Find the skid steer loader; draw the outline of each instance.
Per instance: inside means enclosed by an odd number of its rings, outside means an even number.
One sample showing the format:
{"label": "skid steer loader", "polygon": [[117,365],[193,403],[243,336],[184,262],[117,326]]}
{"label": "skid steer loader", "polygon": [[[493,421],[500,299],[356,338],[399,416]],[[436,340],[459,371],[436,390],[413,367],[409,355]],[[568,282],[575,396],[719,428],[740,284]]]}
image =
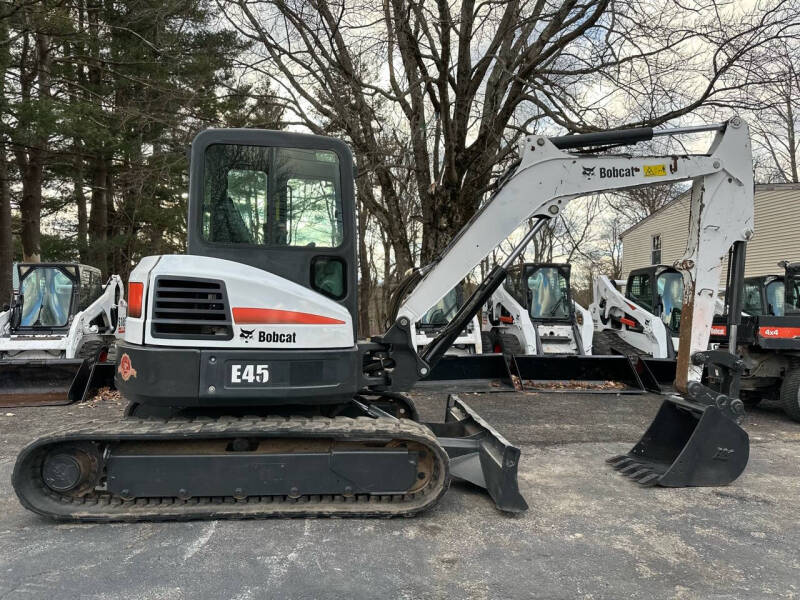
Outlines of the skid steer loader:
{"label": "skid steer loader", "polygon": [[93,390],[106,385],[113,385],[114,367],[108,352],[124,329],[125,311],[122,280],[114,274],[104,286],[99,269],[75,263],[20,263],[15,265],[15,291],[10,306],[0,314],[0,406],[16,406],[64,404],[83,399]]}
{"label": "skid steer loader", "polygon": [[[684,263],[686,296],[676,386],[682,395],[666,399],[649,432],[629,455],[614,463],[643,484],[702,485],[729,483],[745,469],[749,447],[746,433],[738,426],[742,402],[699,381],[703,363],[730,365],[729,354],[700,352],[706,348],[722,254],[752,233],[752,163],[747,125],[739,118],[700,130],[717,132],[708,154],[659,157],[569,152],[581,148],[635,143],[660,135],[679,135],[697,128],[656,131],[648,128],[551,138],[534,135],[522,138],[520,161],[498,183],[497,190],[443,252],[403,301],[396,320],[383,335],[356,342],[356,241],[352,159],[346,144],[329,138],[292,133],[251,130],[205,130],[194,139],[191,157],[187,256],[153,256],[142,259],[130,275],[125,340],[118,345],[117,385],[131,404],[130,417],[118,423],[61,431],[35,440],[20,452],[11,478],[20,501],[28,509],[59,520],[92,521],[285,516],[408,516],[433,507],[456,478],[484,487],[502,511],[526,510],[515,479],[521,454],[466,404],[451,396],[444,423],[419,423],[412,401],[403,394],[430,371],[496,289],[532,237],[574,197],[599,191],[686,180],[693,180],[693,229]],[[535,222],[504,264],[496,266],[421,355],[413,344],[412,325],[522,223]]]}
{"label": "skid steer loader", "polygon": [[[435,338],[443,327],[447,325],[464,301],[464,286],[460,284],[451,290],[428,311],[415,325],[412,332],[417,352],[422,352],[427,344]],[[453,343],[450,349],[446,352],[445,356],[464,356],[480,354],[483,352],[480,322],[476,315]]]}
{"label": "skid steer loader", "polygon": [[593,301],[589,308],[596,329],[594,347],[596,354],[646,355],[653,358],[674,359],[679,343],[680,318],[683,299],[683,277],[677,269],[664,265],[653,266],[632,270],[629,274],[623,295],[613,281],[603,274],[595,276],[593,284]]}
{"label": "skid steer loader", "polygon": [[611,392],[642,392],[645,388],[630,362],[625,356],[593,356],[593,325],[590,313],[572,299],[570,280],[571,268],[569,264],[545,263],[525,263],[511,267],[503,285],[496,290],[486,308],[487,326],[484,331],[488,344],[506,355],[518,388],[528,390],[565,392],[574,391]]}
{"label": "skid steer loader", "polygon": [[503,285],[496,290],[486,308],[488,327],[484,329],[487,341],[493,349],[513,355],[591,355],[593,330],[590,314],[572,299],[570,280],[570,264],[542,263],[525,263],[510,268]]}

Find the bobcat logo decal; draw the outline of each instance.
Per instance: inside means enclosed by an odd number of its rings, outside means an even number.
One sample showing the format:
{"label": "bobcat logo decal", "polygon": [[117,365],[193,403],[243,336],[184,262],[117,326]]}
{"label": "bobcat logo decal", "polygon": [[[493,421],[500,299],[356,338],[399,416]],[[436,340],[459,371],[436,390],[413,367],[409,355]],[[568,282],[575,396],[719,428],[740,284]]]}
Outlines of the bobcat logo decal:
{"label": "bobcat logo decal", "polygon": [[245,343],[249,343],[253,338],[253,337],[255,330],[253,329],[249,330],[241,329],[240,336],[241,339],[245,341]]}
{"label": "bobcat logo decal", "polygon": [[595,170],[596,167],[583,167],[582,169],[582,173],[587,179],[591,179],[593,177]]}

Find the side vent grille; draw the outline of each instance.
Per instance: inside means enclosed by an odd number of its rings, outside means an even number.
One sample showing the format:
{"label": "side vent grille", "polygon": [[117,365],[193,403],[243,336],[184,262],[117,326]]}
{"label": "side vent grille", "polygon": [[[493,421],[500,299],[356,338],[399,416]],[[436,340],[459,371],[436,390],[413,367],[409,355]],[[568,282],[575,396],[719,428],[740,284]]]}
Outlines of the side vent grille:
{"label": "side vent grille", "polygon": [[232,326],[227,296],[224,282],[217,280],[163,276],[158,276],[155,282],[155,287],[152,318],[152,336],[159,338],[190,339],[212,339],[227,340],[232,338]]}

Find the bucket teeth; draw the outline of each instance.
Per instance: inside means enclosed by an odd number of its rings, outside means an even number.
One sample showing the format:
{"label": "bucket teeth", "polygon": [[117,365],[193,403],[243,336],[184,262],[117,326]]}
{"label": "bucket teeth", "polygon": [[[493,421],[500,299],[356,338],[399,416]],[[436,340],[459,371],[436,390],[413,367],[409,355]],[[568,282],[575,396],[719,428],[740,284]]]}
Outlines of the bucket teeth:
{"label": "bucket teeth", "polygon": [[639,484],[647,487],[656,485],[660,476],[658,473],[654,472],[652,468],[639,462],[627,455],[620,455],[608,459],[605,461],[621,474],[635,481]]}
{"label": "bucket teeth", "polygon": [[641,485],[647,487],[655,486],[658,482],[659,476],[657,473],[650,472],[649,474],[639,479],[638,482]]}
{"label": "bucket teeth", "polygon": [[629,456],[625,455],[618,455],[607,459],[606,460],[607,463],[612,465],[616,469],[620,467],[630,463],[632,460]]}

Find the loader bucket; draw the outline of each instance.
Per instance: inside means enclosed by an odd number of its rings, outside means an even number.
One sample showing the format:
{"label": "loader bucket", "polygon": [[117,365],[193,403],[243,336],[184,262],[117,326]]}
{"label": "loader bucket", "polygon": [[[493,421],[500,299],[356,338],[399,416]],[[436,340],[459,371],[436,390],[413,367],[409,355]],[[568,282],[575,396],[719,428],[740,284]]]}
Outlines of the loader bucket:
{"label": "loader bucket", "polygon": [[508,364],[503,354],[477,354],[479,355],[447,356],[442,357],[427,377],[421,380],[415,385],[415,389],[435,391],[456,389],[463,392],[473,391],[480,392],[505,391],[514,391],[514,386]]}
{"label": "loader bucket", "polygon": [[69,389],[68,393],[69,403],[87,401],[99,389],[103,387],[115,388],[114,378],[116,370],[116,364],[108,362],[94,362],[90,369],[86,363],[76,375]]}
{"label": "loader bucket", "polygon": [[50,360],[0,360],[0,407],[40,406],[68,404],[73,401],[70,397],[70,390],[75,380],[88,376],[90,369],[83,359],[54,359]]}
{"label": "loader bucket", "polygon": [[722,408],[712,404],[706,406],[674,395],[663,402],[655,418],[641,439],[627,454],[613,457],[607,460],[612,467],[643,486],[659,485],[666,487],[716,486],[730,484],[742,473],[747,464],[749,456],[749,436]]}
{"label": "loader bucket", "polygon": [[648,391],[653,391],[658,393],[673,392],[677,363],[675,359],[669,358],[656,359],[656,358],[637,357],[638,359],[636,369],[645,386]]}
{"label": "loader bucket", "polygon": [[524,390],[533,391],[623,393],[642,393],[645,387],[627,356],[535,355],[516,355],[512,369],[520,379]]}
{"label": "loader bucket", "polygon": [[465,481],[486,489],[498,509],[512,513],[523,512],[529,508],[519,491],[517,475],[521,451],[511,444],[472,409],[455,395],[450,395],[448,399],[444,423],[426,423],[436,436],[438,442],[446,451],[449,457],[450,473],[454,479]]}

